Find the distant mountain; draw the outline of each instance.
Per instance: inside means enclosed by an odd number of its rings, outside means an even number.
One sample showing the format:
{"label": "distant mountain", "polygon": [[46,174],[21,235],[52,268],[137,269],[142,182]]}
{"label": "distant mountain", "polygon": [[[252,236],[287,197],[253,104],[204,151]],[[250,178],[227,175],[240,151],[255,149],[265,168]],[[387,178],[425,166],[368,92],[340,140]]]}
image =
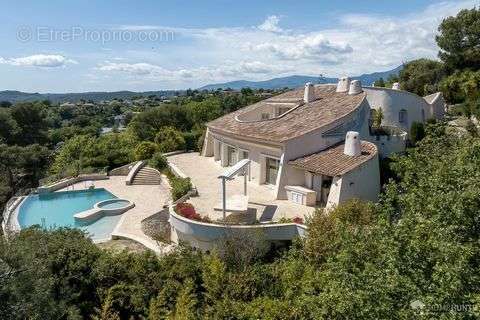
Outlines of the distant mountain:
{"label": "distant mountain", "polygon": [[169,97],[178,94],[178,91],[169,90],[163,91],[131,92],[133,91],[102,92],[69,93],[47,93],[43,94],[37,93],[28,93],[17,91],[5,90],[7,91],[0,91],[0,101],[8,101],[14,103],[24,101],[49,100],[53,103],[73,102],[77,102],[81,100],[92,101],[96,102],[104,100],[121,99],[128,99],[137,96],[141,96],[146,97],[152,95]]}
{"label": "distant mountain", "polygon": [[[13,103],[23,101],[49,100],[53,103],[76,102],[82,100],[98,102],[103,100],[122,99],[128,99],[137,96],[141,96],[146,97],[151,95],[168,97],[180,94],[182,91],[167,90],[161,91],[131,92],[133,91],[101,92],[67,93],[47,93],[43,94],[37,93],[28,93],[17,91],[8,90],[4,91],[0,91],[0,101],[8,101]],[[288,87],[293,88],[303,86],[306,82],[319,83],[333,83],[337,82],[338,78],[322,78],[311,76],[292,75],[294,76],[283,77],[262,81],[251,81],[241,80],[224,83],[210,84],[199,88],[199,90],[213,90],[230,88],[236,90],[247,87],[254,89],[271,89]],[[389,71],[366,74],[351,78],[361,80],[362,84],[366,85],[370,85],[375,81],[382,77],[386,80],[391,74],[397,75],[403,66],[398,67]]]}
{"label": "distant mountain", "polygon": [[[254,89],[273,89],[286,87],[293,88],[303,86],[306,82],[317,83],[333,83],[337,82],[338,78],[321,78],[313,76],[308,76],[295,75],[262,81],[251,81],[241,80],[223,83],[211,84],[199,88],[199,90],[208,90],[225,89],[230,88],[236,90],[248,87]],[[398,68],[383,72],[377,72],[353,77],[351,78],[361,80],[362,84],[366,85],[370,85],[375,81],[381,78],[386,80],[391,74],[397,75],[403,66],[396,67]]]}

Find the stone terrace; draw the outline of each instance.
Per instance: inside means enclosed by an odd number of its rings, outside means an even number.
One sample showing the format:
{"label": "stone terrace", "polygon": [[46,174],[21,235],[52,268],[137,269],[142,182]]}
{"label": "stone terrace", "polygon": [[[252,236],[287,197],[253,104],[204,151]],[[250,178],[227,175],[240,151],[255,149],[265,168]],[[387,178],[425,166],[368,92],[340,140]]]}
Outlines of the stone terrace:
{"label": "stone terrace", "polygon": [[[193,204],[197,212],[204,216],[208,216],[213,220],[221,218],[221,212],[214,212],[213,208],[221,202],[222,195],[221,186],[221,180],[217,178],[227,169],[214,161],[213,157],[205,157],[201,156],[197,153],[183,153],[181,154],[169,156],[168,160],[185,174],[191,178],[192,182],[198,189],[199,196],[190,198],[189,202]],[[296,204],[286,200],[274,200],[273,187],[248,182],[247,193],[249,197],[249,203],[248,207],[256,211],[257,218],[260,222],[271,221],[276,221],[282,218],[293,218],[298,216],[302,217],[307,216],[313,213],[314,208]],[[238,175],[235,179],[227,182],[227,197],[238,194],[239,195],[243,194],[243,188],[244,178]]]}

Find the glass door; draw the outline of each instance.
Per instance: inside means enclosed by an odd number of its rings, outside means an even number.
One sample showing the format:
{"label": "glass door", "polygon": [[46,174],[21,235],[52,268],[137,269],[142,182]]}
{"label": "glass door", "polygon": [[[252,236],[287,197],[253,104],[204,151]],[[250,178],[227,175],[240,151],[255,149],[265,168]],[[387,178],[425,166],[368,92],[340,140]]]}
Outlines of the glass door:
{"label": "glass door", "polygon": [[275,185],[278,173],[279,165],[279,160],[271,158],[266,158],[266,183],[269,184]]}
{"label": "glass door", "polygon": [[228,162],[227,164],[228,166],[232,166],[236,164],[237,162],[237,152],[236,148],[229,146],[227,148],[227,158]]}

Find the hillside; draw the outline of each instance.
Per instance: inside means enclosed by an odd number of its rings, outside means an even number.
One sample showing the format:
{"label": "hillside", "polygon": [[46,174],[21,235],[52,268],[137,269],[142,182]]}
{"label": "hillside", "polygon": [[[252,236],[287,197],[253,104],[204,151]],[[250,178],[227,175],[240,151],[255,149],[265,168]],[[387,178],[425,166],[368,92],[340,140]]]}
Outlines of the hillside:
{"label": "hillside", "polygon": [[[294,76],[281,77],[263,81],[253,81],[239,80],[230,82],[213,84],[208,84],[198,89],[201,90],[211,90],[231,88],[231,89],[238,90],[242,88],[249,87],[253,89],[273,89],[287,87],[293,88],[303,86],[306,82],[319,83],[333,83],[337,81],[337,78],[327,77],[320,78],[317,76],[312,76],[292,75]],[[403,68],[400,66],[391,70],[383,72],[377,72],[369,74],[365,74],[351,78],[360,80],[365,85],[370,85],[375,81],[381,78],[387,79],[392,74],[398,75],[399,71]]]}
{"label": "hillside", "polygon": [[96,102],[104,100],[121,99],[128,99],[137,96],[148,96],[152,95],[169,97],[177,94],[178,91],[169,90],[165,91],[158,91],[136,92],[128,91],[106,92],[95,92],[73,93],[47,93],[43,94],[37,93],[28,93],[17,91],[7,90],[5,91],[0,91],[0,101],[8,101],[13,103],[17,102],[26,101],[45,100],[49,100],[53,103],[72,102],[77,102],[81,100],[92,101]]}

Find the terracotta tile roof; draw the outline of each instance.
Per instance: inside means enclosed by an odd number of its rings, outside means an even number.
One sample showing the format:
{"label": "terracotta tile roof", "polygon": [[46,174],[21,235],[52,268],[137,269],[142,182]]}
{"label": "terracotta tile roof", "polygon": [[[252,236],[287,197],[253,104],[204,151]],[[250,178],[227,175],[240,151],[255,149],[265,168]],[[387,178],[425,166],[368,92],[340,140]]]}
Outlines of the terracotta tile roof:
{"label": "terracotta tile roof", "polygon": [[[357,110],[366,95],[364,92],[356,95],[349,95],[346,93],[335,93],[336,85],[319,85],[314,87],[316,100],[306,104],[303,103],[304,88],[301,88],[287,92],[241,109],[221,117],[206,124],[212,131],[222,133],[274,142],[283,142],[305,134],[311,131],[322,127]],[[276,118],[251,122],[239,122],[236,117],[260,107],[273,104],[275,105],[288,104],[290,107],[297,106],[294,110]]]}
{"label": "terracotta tile roof", "polygon": [[289,161],[289,164],[295,167],[319,174],[330,176],[340,176],[354,169],[374,157],[377,153],[377,147],[372,143],[365,141],[361,141],[361,147],[362,151],[360,156],[349,156],[344,154],[344,143],[338,144],[316,153]]}

